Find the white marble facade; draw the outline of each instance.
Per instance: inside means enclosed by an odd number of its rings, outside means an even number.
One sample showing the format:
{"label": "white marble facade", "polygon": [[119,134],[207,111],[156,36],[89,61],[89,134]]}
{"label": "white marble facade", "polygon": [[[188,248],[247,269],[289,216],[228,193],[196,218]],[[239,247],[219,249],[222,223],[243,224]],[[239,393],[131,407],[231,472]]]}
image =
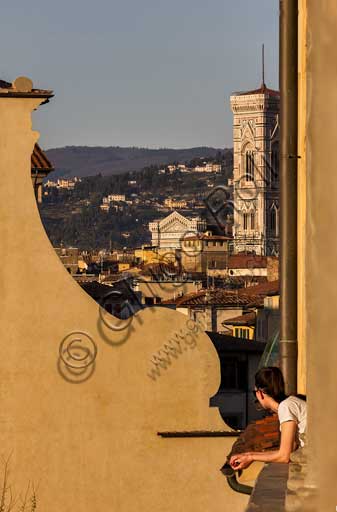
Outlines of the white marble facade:
{"label": "white marble facade", "polygon": [[258,90],[238,93],[231,96],[231,106],[234,116],[233,128],[234,148],[234,223],[233,232],[235,253],[251,252],[261,255],[278,255],[279,251],[279,117],[280,98],[279,92],[269,89],[263,84]]}
{"label": "white marble facade", "polygon": [[152,246],[155,246],[159,248],[177,249],[181,249],[181,242],[184,238],[204,232],[206,229],[206,222],[199,217],[192,218],[188,218],[175,211],[172,212],[172,213],[163,219],[154,221],[148,224],[152,237]]}

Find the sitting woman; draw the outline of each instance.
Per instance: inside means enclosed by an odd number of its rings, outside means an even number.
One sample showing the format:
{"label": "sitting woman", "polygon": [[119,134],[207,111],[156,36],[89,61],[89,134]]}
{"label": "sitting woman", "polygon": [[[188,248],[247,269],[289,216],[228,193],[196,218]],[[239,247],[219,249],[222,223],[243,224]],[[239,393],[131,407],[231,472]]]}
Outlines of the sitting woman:
{"label": "sitting woman", "polygon": [[254,394],[257,400],[263,408],[277,413],[279,419],[281,435],[280,448],[277,450],[262,452],[249,452],[233,455],[230,460],[230,464],[233,469],[237,470],[246,469],[253,461],[289,463],[290,459],[290,455],[299,445],[303,446],[303,442],[299,438],[299,434],[305,433],[306,427],[306,402],[297,396],[286,396],[283,375],[279,368],[275,367],[266,367],[260,369],[255,376],[255,387]]}

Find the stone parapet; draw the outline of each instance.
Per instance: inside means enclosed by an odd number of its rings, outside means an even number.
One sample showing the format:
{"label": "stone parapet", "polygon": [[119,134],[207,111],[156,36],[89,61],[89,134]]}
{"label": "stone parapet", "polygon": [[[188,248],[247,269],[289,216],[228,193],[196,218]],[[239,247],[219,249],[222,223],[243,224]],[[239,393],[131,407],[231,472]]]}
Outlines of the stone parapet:
{"label": "stone parapet", "polygon": [[289,465],[289,475],[287,485],[287,489],[285,505],[286,512],[314,512],[317,510],[316,505],[317,490],[310,477],[310,470],[308,464],[308,448],[305,442],[305,433],[300,436],[305,444],[291,455],[291,461]]}

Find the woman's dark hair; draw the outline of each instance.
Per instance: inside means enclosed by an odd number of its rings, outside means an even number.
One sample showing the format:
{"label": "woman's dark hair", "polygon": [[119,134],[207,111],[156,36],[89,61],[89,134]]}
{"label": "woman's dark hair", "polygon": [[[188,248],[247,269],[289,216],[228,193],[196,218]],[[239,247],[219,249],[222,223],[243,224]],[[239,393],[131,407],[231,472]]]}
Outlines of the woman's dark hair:
{"label": "woman's dark hair", "polygon": [[272,398],[279,403],[286,398],[284,380],[281,370],[277,367],[270,366],[261,368],[255,375],[255,384],[256,388],[263,391]]}

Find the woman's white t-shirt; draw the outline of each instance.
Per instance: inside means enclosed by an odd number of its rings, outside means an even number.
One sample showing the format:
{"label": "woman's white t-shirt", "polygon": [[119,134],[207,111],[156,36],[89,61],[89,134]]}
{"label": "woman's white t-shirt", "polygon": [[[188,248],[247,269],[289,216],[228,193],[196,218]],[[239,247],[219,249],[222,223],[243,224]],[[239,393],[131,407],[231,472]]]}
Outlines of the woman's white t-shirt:
{"label": "woman's white t-shirt", "polygon": [[[289,396],[279,404],[277,413],[279,418],[280,425],[287,421],[296,421],[298,429],[298,433],[301,434],[305,432],[306,430],[307,415],[306,410],[306,402],[303,400],[295,396]],[[301,439],[300,439],[301,446],[305,445]]]}

